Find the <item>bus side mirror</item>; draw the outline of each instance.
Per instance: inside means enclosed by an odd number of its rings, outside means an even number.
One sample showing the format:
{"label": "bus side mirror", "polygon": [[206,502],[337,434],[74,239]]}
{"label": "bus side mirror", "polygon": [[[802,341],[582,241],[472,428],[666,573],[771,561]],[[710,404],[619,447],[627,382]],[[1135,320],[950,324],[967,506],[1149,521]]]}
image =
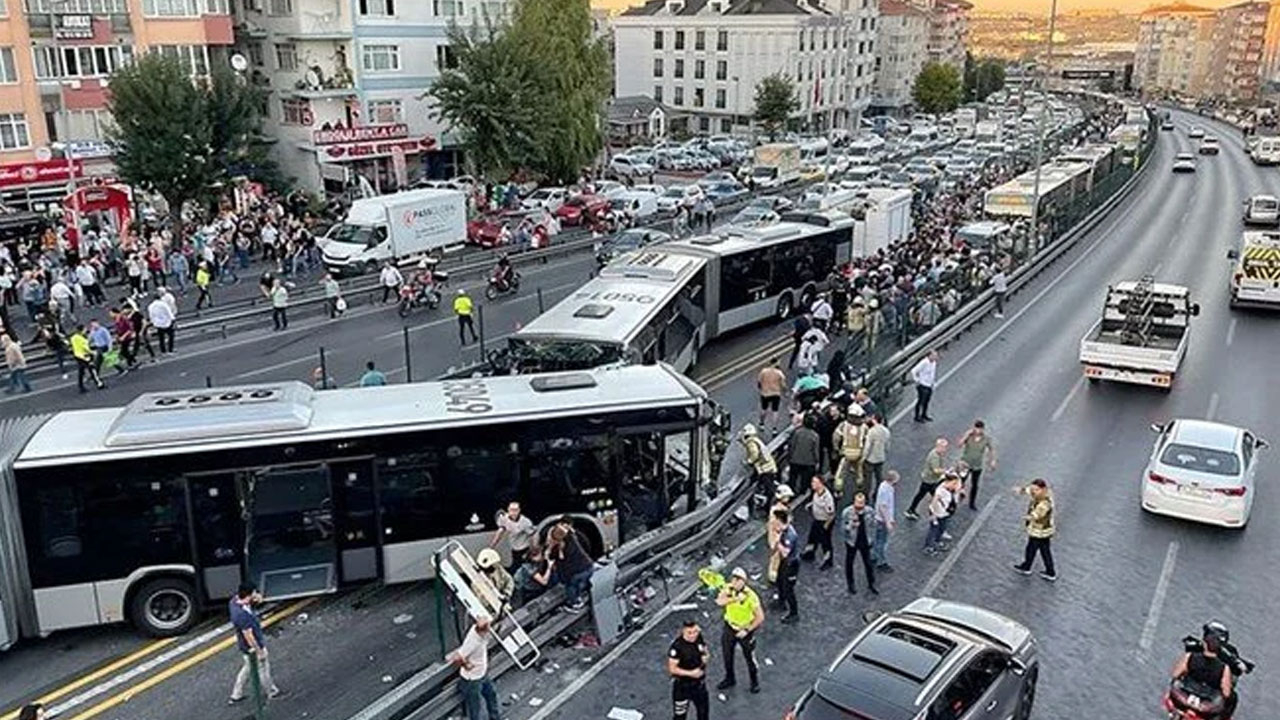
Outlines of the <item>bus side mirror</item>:
{"label": "bus side mirror", "polygon": [[1227,254],[1227,258],[1231,260],[1237,260],[1239,257],[1239,252],[1235,249],[1228,249]]}
{"label": "bus side mirror", "polygon": [[1190,309],[1192,316],[1198,316],[1200,313],[1200,306],[1198,303],[1192,305]]}

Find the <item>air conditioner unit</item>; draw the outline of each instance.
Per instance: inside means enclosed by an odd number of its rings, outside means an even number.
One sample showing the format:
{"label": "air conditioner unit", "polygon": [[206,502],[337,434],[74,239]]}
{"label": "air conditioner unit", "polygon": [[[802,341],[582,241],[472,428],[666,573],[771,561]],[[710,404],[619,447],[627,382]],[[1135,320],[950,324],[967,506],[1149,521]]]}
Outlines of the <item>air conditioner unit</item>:
{"label": "air conditioner unit", "polygon": [[82,81],[78,79],[73,80],[67,82],[69,88],[74,90],[78,90],[82,88]]}

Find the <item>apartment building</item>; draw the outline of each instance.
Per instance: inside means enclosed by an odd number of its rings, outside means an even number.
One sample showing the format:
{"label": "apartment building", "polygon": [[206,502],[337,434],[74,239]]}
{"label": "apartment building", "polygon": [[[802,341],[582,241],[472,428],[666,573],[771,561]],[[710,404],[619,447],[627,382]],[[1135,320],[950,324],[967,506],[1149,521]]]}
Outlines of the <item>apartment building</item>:
{"label": "apartment building", "polygon": [[1210,90],[1210,77],[1216,16],[1213,10],[1183,3],[1153,7],[1141,14],[1137,46],[1135,52],[1134,86],[1146,95],[1173,93],[1199,97],[1208,95]]}
{"label": "apartment building", "polygon": [[913,101],[914,83],[928,57],[928,45],[931,23],[929,13],[903,0],[880,0],[873,93],[870,105],[875,113],[898,115],[904,113]]}
{"label": "apartment building", "polygon": [[973,6],[964,0],[911,0],[913,5],[927,13],[929,22],[927,45],[927,61],[948,64],[962,71],[964,64],[969,31],[969,22],[968,15]]}
{"label": "apartment building", "polygon": [[107,108],[108,75],[140,53],[155,51],[181,58],[195,74],[207,73],[213,63],[226,63],[233,38],[229,0],[4,0],[0,18],[0,203],[9,207],[39,209],[66,196],[68,185],[113,173],[110,148],[103,143],[105,127],[111,122]]}
{"label": "apartment building", "polygon": [[871,101],[879,10],[877,0],[652,0],[613,18],[616,97],[646,96],[680,114],[692,132],[709,133],[747,132],[750,125],[756,86],[767,76],[783,73],[794,82],[800,103],[795,120],[813,129],[854,128]]}
{"label": "apartment building", "polygon": [[483,21],[484,16],[500,19],[508,11],[504,0],[244,0],[237,17],[238,45],[249,61],[251,78],[269,92],[263,131],[276,140],[275,155],[286,175],[294,177],[302,188],[339,190],[359,175],[380,191],[403,186],[422,177],[445,177],[457,171],[459,141],[431,117],[431,100],[426,95],[432,83],[452,61],[446,33],[451,21],[466,25]]}
{"label": "apartment building", "polygon": [[1264,48],[1271,3],[1267,1],[1248,1],[1222,8],[1216,12],[1211,44],[1213,49],[1208,76],[1207,92],[1210,96],[1234,103],[1254,101],[1258,96],[1264,72]]}

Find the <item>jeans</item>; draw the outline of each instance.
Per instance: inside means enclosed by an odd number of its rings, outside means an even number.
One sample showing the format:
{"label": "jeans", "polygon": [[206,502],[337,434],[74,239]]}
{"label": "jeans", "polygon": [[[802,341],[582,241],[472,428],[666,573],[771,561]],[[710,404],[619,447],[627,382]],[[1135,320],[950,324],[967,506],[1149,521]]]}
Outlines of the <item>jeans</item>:
{"label": "jeans", "polygon": [[1040,555],[1044,565],[1044,572],[1049,575],[1057,575],[1051,548],[1051,538],[1038,538],[1029,536],[1024,553],[1024,559],[1021,567],[1025,570],[1031,570],[1036,554]]}
{"label": "jeans", "polygon": [[7,393],[15,393],[20,387],[24,393],[31,392],[32,388],[29,381],[26,376],[26,368],[17,368],[10,370]]}
{"label": "jeans", "polygon": [[855,557],[860,557],[863,565],[869,589],[875,590],[875,580],[874,563],[871,556],[871,547],[864,542],[863,544],[845,544],[844,569],[847,587],[852,592],[856,586],[854,578],[854,563]]}
{"label": "jeans", "polygon": [[871,551],[873,563],[877,566],[883,566],[888,565],[887,556],[887,550],[889,542],[889,529],[884,523],[876,522]]}
{"label": "jeans", "polygon": [[787,609],[788,616],[794,617],[798,615],[798,603],[795,590],[800,564],[797,560],[783,560],[778,572],[777,585],[780,601]]}
{"label": "jeans", "polygon": [[287,329],[287,309],[284,307],[273,307],[272,314],[273,325],[275,330],[283,330]]}
{"label": "jeans", "polygon": [[932,519],[927,533],[924,548],[928,550],[936,549],[938,545],[942,542],[942,536],[946,530],[950,516],[943,516],[943,517]]}
{"label": "jeans", "polygon": [[581,572],[568,578],[566,582],[566,601],[572,605],[578,602],[585,601],[584,595],[589,588],[593,568],[589,568]]}
{"label": "jeans", "polygon": [[979,466],[979,469],[970,469],[969,474],[969,508],[976,510],[976,506],[979,486],[979,482],[981,477],[982,471]]}
{"label": "jeans", "polygon": [[928,410],[933,390],[933,388],[925,385],[917,384],[916,386],[917,398],[914,419],[918,421],[922,421],[928,419]]}
{"label": "jeans", "polygon": [[166,328],[156,328],[156,332],[161,353],[172,353],[174,349],[175,329],[173,324]]}
{"label": "jeans", "polygon": [[464,710],[468,720],[484,720],[485,716],[481,709],[482,700],[487,709],[487,720],[501,720],[501,711],[494,684],[487,676],[476,680],[459,679],[459,691],[462,696]]}

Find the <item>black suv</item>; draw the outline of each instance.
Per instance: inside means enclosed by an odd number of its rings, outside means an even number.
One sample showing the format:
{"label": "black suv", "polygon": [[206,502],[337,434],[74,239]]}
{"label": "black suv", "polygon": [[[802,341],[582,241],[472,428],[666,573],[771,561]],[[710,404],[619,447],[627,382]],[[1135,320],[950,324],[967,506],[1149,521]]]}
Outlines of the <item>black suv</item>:
{"label": "black suv", "polygon": [[790,720],[1025,720],[1031,715],[1038,672],[1036,644],[1029,629],[1015,621],[985,609],[943,600],[920,598],[897,612],[876,617],[844,650],[786,716]]}

